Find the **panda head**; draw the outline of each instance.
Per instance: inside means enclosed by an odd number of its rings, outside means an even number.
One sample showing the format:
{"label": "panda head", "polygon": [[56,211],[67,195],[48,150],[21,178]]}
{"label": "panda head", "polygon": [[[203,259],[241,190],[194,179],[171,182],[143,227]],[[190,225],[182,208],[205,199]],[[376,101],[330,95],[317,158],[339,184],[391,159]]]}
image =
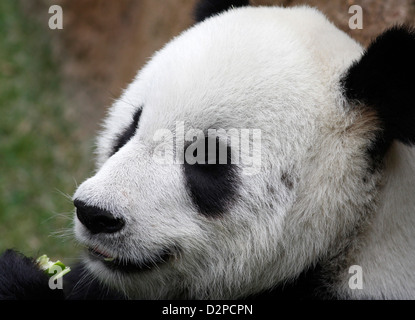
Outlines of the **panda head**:
{"label": "panda head", "polygon": [[[196,15],[199,22],[176,38],[155,54],[110,109],[97,143],[97,172],[78,187],[73,198],[76,207],[75,232],[78,240],[89,248],[84,260],[90,272],[104,282],[121,290],[130,298],[241,298],[266,290],[295,278],[303,271],[317,264],[332,261],[338,257],[337,265],[347,263],[347,251],[376,208],[378,190],[382,175],[382,159],[394,138],[406,143],[415,143],[414,109],[409,97],[415,82],[404,74],[415,74],[415,34],[403,28],[394,28],[379,36],[367,50],[334,26],[319,12],[311,8],[248,7],[246,1],[206,1],[199,4]],[[222,161],[216,161],[221,149],[226,151]],[[208,134],[214,128],[217,136]]]}

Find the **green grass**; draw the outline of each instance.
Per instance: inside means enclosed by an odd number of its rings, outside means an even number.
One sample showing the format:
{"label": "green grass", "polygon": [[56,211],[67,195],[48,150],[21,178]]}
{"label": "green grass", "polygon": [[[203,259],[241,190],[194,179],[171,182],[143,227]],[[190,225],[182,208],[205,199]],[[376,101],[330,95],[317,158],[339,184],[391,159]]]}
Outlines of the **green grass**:
{"label": "green grass", "polygon": [[63,260],[75,258],[78,250],[70,234],[63,237],[72,226],[73,206],[70,200],[64,194],[72,195],[76,186],[75,181],[83,180],[91,170],[85,145],[92,141],[82,142],[74,134],[74,123],[67,114],[68,103],[61,89],[62,80],[59,74],[59,64],[52,58],[50,34],[47,29],[47,20],[43,25],[23,14],[18,1],[12,0],[1,0],[0,5],[0,253],[7,248],[14,248],[30,256],[36,256],[44,253]]}

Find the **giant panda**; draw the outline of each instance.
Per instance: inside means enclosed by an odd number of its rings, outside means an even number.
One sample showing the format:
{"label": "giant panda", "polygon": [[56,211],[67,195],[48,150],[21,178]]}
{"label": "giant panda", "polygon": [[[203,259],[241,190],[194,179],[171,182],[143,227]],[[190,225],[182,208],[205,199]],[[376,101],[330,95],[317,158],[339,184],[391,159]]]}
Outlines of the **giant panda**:
{"label": "giant panda", "polygon": [[[415,299],[415,99],[415,31],[409,27],[397,26],[383,32],[366,49],[337,28],[321,13],[310,7],[250,7],[248,1],[205,0],[198,3],[195,12],[197,23],[167,44],[151,58],[110,109],[97,140],[97,165],[95,174],[80,185],[74,195],[74,229],[77,240],[86,248],[82,263],[67,275],[64,290],[47,290],[47,282],[33,260],[9,249],[0,260],[0,297],[4,299],[48,298],[72,299]],[[361,286],[353,286],[351,269],[361,272]],[[245,130],[248,142],[229,143]],[[209,129],[217,129],[217,136],[207,134]],[[245,161],[238,161],[238,155],[245,155]]]}

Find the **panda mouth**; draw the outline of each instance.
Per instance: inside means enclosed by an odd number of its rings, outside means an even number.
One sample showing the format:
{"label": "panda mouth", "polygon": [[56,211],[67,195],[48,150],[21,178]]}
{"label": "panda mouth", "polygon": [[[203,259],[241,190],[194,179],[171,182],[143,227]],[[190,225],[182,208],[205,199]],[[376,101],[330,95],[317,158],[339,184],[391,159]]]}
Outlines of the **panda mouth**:
{"label": "panda mouth", "polygon": [[150,258],[141,261],[135,260],[131,260],[123,258],[117,257],[113,257],[104,251],[100,250],[96,248],[88,248],[89,257],[94,261],[98,261],[105,265],[109,269],[115,271],[119,271],[128,273],[139,272],[150,270],[163,264],[170,260],[173,255],[172,251],[168,249],[163,249],[157,254]]}

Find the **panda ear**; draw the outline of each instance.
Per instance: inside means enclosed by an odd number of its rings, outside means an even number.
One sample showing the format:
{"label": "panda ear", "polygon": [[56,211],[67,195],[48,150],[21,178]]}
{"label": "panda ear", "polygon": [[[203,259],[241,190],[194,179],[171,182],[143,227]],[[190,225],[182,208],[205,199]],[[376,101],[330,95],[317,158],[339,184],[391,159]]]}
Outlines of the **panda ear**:
{"label": "panda ear", "polygon": [[196,22],[200,22],[212,16],[220,13],[227,10],[232,7],[240,7],[249,5],[249,0],[200,0],[196,5],[194,12],[194,17]]}
{"label": "panda ear", "polygon": [[384,134],[391,139],[397,139],[404,143],[415,144],[415,29],[400,26],[389,29],[376,38],[368,48],[359,61],[354,62],[342,79],[343,89],[348,100],[362,103],[367,106],[375,109],[383,125]]}

